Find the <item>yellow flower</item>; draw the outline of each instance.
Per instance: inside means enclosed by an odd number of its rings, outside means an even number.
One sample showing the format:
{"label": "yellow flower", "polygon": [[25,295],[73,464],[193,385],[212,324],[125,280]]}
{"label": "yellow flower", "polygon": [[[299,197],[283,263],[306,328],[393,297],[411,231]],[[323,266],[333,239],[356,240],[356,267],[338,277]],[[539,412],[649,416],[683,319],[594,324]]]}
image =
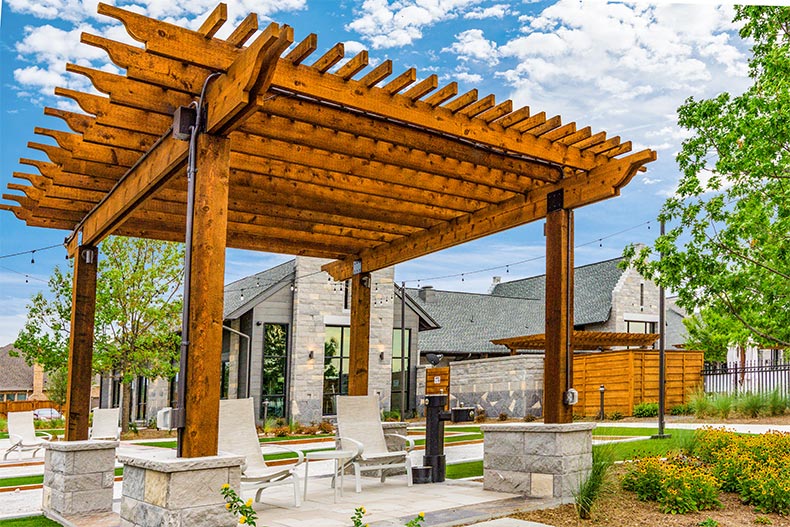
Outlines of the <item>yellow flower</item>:
{"label": "yellow flower", "polygon": [[367,512],[364,506],[360,507],[361,510],[363,515]]}
{"label": "yellow flower", "polygon": [[425,515],[425,513],[424,512],[420,512],[418,515],[419,518],[420,516],[420,518],[424,519]]}
{"label": "yellow flower", "polygon": [[246,516],[242,515],[239,519],[239,523],[242,524],[246,523]]}
{"label": "yellow flower", "polygon": [[222,489],[225,490],[229,488],[231,486],[227,483],[226,483],[222,485]]}
{"label": "yellow flower", "polygon": [[231,507],[231,503],[226,503],[225,506],[227,510],[228,508],[228,511]]}
{"label": "yellow flower", "polygon": [[248,499],[244,506],[251,507],[252,505],[252,503],[253,501],[252,498]]}

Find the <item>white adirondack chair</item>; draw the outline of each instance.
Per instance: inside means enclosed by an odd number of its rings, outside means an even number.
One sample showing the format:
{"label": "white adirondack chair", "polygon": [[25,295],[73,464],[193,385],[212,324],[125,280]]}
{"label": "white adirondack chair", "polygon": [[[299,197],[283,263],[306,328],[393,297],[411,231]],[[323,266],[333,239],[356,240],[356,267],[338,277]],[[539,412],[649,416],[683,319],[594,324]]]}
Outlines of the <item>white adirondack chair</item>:
{"label": "white adirondack chair", "polygon": [[402,451],[388,451],[382,426],[378,398],[374,395],[367,396],[337,396],[336,402],[337,416],[337,435],[340,448],[344,450],[357,450],[357,455],[350,461],[354,469],[356,484],[356,492],[361,492],[361,473],[376,471],[379,475],[381,482],[385,481],[387,469],[404,467],[406,471],[408,487],[412,485],[411,465],[409,453],[414,447],[413,439],[396,434],[387,434],[402,439],[404,446]]}
{"label": "white adirondack chair", "polygon": [[4,460],[6,460],[9,454],[15,451],[19,453],[19,458],[22,459],[22,452],[31,451],[34,458],[39,449],[43,448],[44,441],[52,438],[51,434],[40,432],[41,436],[37,436],[34,426],[34,418],[32,410],[24,412],[9,412],[7,422],[9,437],[11,445],[6,451],[4,455]]}
{"label": "white adirondack chair", "polygon": [[98,440],[98,439],[115,440],[120,440],[120,428],[119,426],[120,408],[93,408],[93,415],[92,426],[89,430],[89,439]]}
{"label": "white adirondack chair", "polygon": [[270,467],[264,461],[255,425],[254,406],[252,397],[245,399],[220,400],[219,429],[218,443],[220,451],[245,456],[246,464],[241,474],[242,491],[249,488],[256,489],[255,502],[260,501],[261,492],[267,488],[282,485],[293,485],[295,507],[301,506],[299,478],[294,469],[304,462],[303,452],[280,445],[267,445],[267,448],[277,448],[297,454],[297,461],[294,465]]}

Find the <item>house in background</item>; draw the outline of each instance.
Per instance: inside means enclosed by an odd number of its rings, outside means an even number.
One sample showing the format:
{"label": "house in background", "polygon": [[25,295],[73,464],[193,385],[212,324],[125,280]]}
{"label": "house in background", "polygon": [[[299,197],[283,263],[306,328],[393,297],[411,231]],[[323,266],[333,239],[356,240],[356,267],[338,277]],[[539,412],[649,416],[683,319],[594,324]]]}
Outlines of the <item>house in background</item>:
{"label": "house in background", "polygon": [[[349,370],[350,282],[334,282],[320,268],[327,260],[301,257],[225,285],[224,299],[224,330],[220,381],[222,398],[253,397],[259,422],[269,417],[282,417],[304,423],[317,422],[334,414],[334,396],[346,393]],[[401,328],[402,295],[395,283],[392,267],[371,275],[371,320],[369,390],[380,397],[383,410],[418,409],[427,354],[443,355],[442,365],[511,354],[506,347],[492,344],[491,340],[545,332],[545,275],[507,282],[496,278],[489,293],[481,294],[436,290],[431,287],[406,289],[403,332]],[[621,257],[576,268],[574,293],[575,329],[635,333],[656,333],[658,328],[658,288],[631,268],[621,268]],[[157,410],[175,403],[175,384],[162,380],[139,379],[132,384],[132,419],[151,420]],[[103,406],[119,405],[120,386],[117,382],[105,383]],[[534,380],[542,379],[542,358],[536,362]],[[533,389],[532,399],[543,387]],[[405,354],[401,354],[402,335]],[[494,364],[485,367],[500,368]]]}
{"label": "house in background", "polygon": [[[440,328],[420,336],[419,347],[422,357],[429,353],[444,355],[443,364],[455,360],[474,359],[511,354],[506,347],[493,344],[491,340],[541,333],[545,332],[545,274],[503,283],[500,277],[496,277],[488,294],[475,294],[436,290],[429,286],[418,289],[407,289],[407,293],[439,324]],[[645,279],[634,268],[621,268],[622,257],[574,268],[574,329],[579,330],[630,333],[658,333],[659,311],[659,289],[653,282]],[[682,344],[682,318],[679,311],[667,320],[667,329],[672,338],[667,338],[667,349],[674,349],[674,344]]]}
{"label": "house in background", "polygon": [[46,376],[42,367],[37,364],[29,366],[21,356],[13,357],[9,354],[14,348],[11,343],[0,348],[0,398],[0,402],[6,402],[34,400],[44,401],[48,399],[46,392]]}

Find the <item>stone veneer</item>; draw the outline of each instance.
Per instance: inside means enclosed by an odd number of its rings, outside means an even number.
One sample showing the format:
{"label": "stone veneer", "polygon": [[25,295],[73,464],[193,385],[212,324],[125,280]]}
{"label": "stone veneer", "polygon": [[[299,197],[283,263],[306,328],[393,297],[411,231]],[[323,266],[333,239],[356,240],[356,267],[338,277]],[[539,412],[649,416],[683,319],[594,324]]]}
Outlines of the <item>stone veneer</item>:
{"label": "stone veneer", "polygon": [[588,476],[592,466],[592,433],[595,423],[546,424],[540,423],[521,424],[483,425],[481,429],[484,435],[484,489],[493,491],[514,493],[538,497],[533,491],[537,485],[535,479],[550,476],[552,497],[567,503],[573,502],[574,495],[578,493],[580,483]]}
{"label": "stone veneer", "polygon": [[225,507],[225,503],[220,491],[222,485],[226,483],[239,492],[241,467],[245,459],[241,456],[223,454],[216,456],[193,458],[176,458],[173,450],[132,456],[118,456],[119,461],[124,464],[124,473],[121,506],[121,527],[144,527],[155,526],[178,527],[215,527],[236,525],[238,521]]}
{"label": "stone veneer", "polygon": [[[289,392],[291,403],[291,418],[301,423],[320,422],[322,418],[324,347],[327,326],[348,326],[350,322],[350,311],[342,309],[345,296],[344,284],[329,281],[329,275],[320,271],[321,266],[332,260],[296,257],[296,289],[293,294],[292,346],[289,358]],[[394,268],[388,268],[371,274],[371,316],[368,393],[379,395],[381,408],[390,409],[393,314]],[[313,358],[308,358],[312,350]]]}
{"label": "stone veneer", "polygon": [[[503,412],[510,417],[523,417],[529,414],[539,417],[542,415],[543,373],[544,355],[538,354],[509,356],[454,362],[450,362],[450,407],[461,405],[485,411],[488,417],[497,417]],[[423,415],[422,409],[425,392],[426,366],[419,366],[417,372],[417,387],[418,415]]]}
{"label": "stone veneer", "polygon": [[42,500],[42,508],[46,516],[56,518],[82,513],[108,511],[112,510],[115,456],[118,441],[63,441],[45,443],[45,467]]}

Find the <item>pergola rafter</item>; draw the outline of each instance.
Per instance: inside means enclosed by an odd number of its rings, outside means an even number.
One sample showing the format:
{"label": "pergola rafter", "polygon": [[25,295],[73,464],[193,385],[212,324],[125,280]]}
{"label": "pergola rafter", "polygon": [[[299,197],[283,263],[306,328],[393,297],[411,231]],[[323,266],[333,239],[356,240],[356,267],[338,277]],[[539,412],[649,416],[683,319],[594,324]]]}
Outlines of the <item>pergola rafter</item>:
{"label": "pergola rafter", "polygon": [[[371,68],[366,50],[345,61],[343,44],[334,45],[317,57],[318,43],[315,33],[294,44],[292,28],[272,23],[259,32],[256,15],[247,16],[225,40],[215,37],[228,16],[222,3],[196,32],[106,4],[99,4],[98,13],[117,19],[140,47],[85,33],[82,43],[103,49],[124,74],[115,74],[79,65],[67,65],[67,71],[87,77],[101,95],[57,88],[55,94],[74,100],[84,113],[47,108],[45,114],[61,119],[71,131],[36,128],[46,142],[28,144],[50,160],[22,159],[39,174],[17,173],[4,198],[17,204],[0,204],[29,225],[71,230],[69,255],[83,254],[111,233],[167,240],[184,240],[186,230],[188,143],[170,135],[176,108],[193,104],[205,87],[205,127],[199,141],[197,200],[207,205],[192,218],[207,244],[201,253],[220,257],[230,247],[334,259],[323,268],[337,281],[354,277],[354,296],[366,291],[365,273],[543,218],[560,226],[548,243],[568,245],[572,209],[612,197],[657,155],[651,149],[631,154],[631,143],[562,119],[471,91],[459,95],[455,81],[441,87],[435,74],[420,80],[413,68],[397,74],[389,60]],[[366,300],[355,297],[352,318],[356,324],[351,350],[357,369],[350,382],[351,394],[367,391]],[[217,305],[197,315],[205,323],[217,314]],[[547,315],[547,324],[561,324],[569,312],[555,320]],[[213,178],[216,190],[200,178]],[[212,298],[209,291],[201,291],[199,298]]]}

